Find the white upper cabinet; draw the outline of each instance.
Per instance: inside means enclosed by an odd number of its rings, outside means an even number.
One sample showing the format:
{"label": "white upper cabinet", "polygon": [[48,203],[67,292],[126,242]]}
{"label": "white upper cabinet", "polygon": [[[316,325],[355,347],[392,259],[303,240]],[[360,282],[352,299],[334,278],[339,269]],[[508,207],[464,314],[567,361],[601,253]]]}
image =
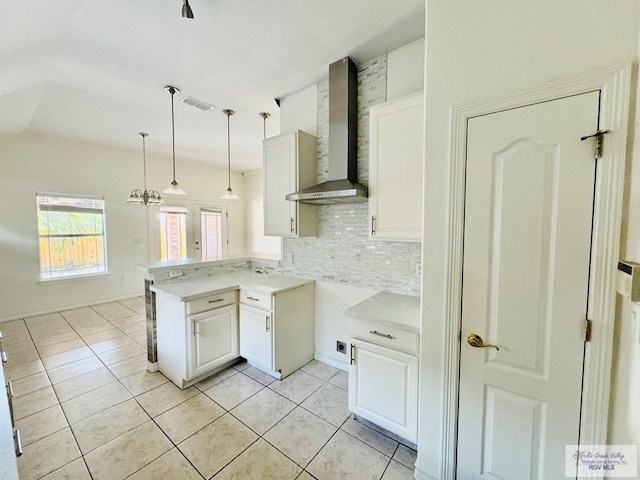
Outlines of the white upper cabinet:
{"label": "white upper cabinet", "polygon": [[380,240],[421,241],[422,229],[422,187],[424,136],[423,132],[424,118],[423,109],[425,96],[421,93],[375,106],[370,108],[369,192],[370,238]]}
{"label": "white upper cabinet", "polygon": [[317,235],[317,213],[316,206],[286,200],[286,195],[316,184],[317,137],[299,130],[298,131],[269,138],[263,141],[264,203],[264,235],[270,236],[297,237],[311,237]]}

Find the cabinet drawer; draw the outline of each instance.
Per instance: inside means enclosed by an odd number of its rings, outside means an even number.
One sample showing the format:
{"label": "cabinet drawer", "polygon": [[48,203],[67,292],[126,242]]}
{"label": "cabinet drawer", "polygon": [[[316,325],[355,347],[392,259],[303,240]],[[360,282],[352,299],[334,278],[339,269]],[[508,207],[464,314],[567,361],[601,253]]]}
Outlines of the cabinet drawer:
{"label": "cabinet drawer", "polygon": [[419,334],[410,332],[404,330],[359,319],[350,319],[350,330],[351,336],[371,343],[387,347],[412,353],[418,354],[419,344]]}
{"label": "cabinet drawer", "polygon": [[269,293],[255,291],[249,290],[240,290],[240,303],[248,305],[268,311],[271,311],[272,307],[271,298],[271,294]]}
{"label": "cabinet drawer", "polygon": [[193,314],[232,304],[236,302],[236,291],[235,290],[217,294],[211,295],[187,302],[187,314]]}

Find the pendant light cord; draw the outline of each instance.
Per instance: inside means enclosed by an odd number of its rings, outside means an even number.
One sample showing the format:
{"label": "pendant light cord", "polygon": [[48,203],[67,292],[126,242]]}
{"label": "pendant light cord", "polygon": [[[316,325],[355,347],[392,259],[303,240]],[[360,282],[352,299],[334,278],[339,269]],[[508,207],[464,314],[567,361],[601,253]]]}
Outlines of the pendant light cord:
{"label": "pendant light cord", "polygon": [[228,158],[228,185],[229,189],[231,188],[230,183],[230,113],[227,113],[227,134],[228,140],[227,144]]}
{"label": "pendant light cord", "polygon": [[143,146],[143,163],[144,187],[144,191],[147,191],[147,179],[146,160],[146,144],[145,139],[147,135],[148,134],[142,133],[139,134],[142,136]]}
{"label": "pendant light cord", "polygon": [[175,136],[174,113],[174,98],[175,90],[171,88],[170,92],[171,96],[171,106],[172,128],[172,148],[173,170],[173,182],[175,183],[176,172],[175,165]]}
{"label": "pendant light cord", "polygon": [[263,139],[266,139],[266,121],[270,116],[270,114],[266,112],[262,112],[258,114],[263,120]]}

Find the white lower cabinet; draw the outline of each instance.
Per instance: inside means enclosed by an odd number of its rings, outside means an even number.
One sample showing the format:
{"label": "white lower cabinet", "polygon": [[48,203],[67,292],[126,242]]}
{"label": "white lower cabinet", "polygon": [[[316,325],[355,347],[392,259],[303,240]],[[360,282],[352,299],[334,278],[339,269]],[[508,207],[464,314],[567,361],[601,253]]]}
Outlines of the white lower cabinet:
{"label": "white lower cabinet", "polygon": [[240,304],[240,332],[241,354],[247,361],[257,368],[264,371],[272,371],[273,345],[271,327],[271,312],[247,305]]}
{"label": "white lower cabinet", "polygon": [[348,405],[351,412],[413,443],[417,443],[418,381],[418,356],[356,339],[351,339],[351,363],[349,373]]}
{"label": "white lower cabinet", "polygon": [[237,357],[239,353],[236,305],[232,305],[191,316],[190,315],[193,340],[191,351],[190,377],[194,377],[206,372]]}
{"label": "white lower cabinet", "polygon": [[174,383],[181,388],[187,387],[217,369],[232,361],[239,356],[238,334],[237,295],[235,290],[186,302],[177,301],[162,295],[156,295],[158,358],[158,369]]}

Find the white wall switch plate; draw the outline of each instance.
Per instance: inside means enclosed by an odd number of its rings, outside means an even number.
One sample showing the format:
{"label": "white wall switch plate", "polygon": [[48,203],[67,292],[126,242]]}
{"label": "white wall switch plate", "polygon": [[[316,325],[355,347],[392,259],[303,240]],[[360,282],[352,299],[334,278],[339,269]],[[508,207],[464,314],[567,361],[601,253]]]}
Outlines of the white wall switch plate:
{"label": "white wall switch plate", "polygon": [[180,269],[176,269],[178,270],[169,270],[168,274],[169,276],[169,278],[177,278],[183,276],[183,271]]}

